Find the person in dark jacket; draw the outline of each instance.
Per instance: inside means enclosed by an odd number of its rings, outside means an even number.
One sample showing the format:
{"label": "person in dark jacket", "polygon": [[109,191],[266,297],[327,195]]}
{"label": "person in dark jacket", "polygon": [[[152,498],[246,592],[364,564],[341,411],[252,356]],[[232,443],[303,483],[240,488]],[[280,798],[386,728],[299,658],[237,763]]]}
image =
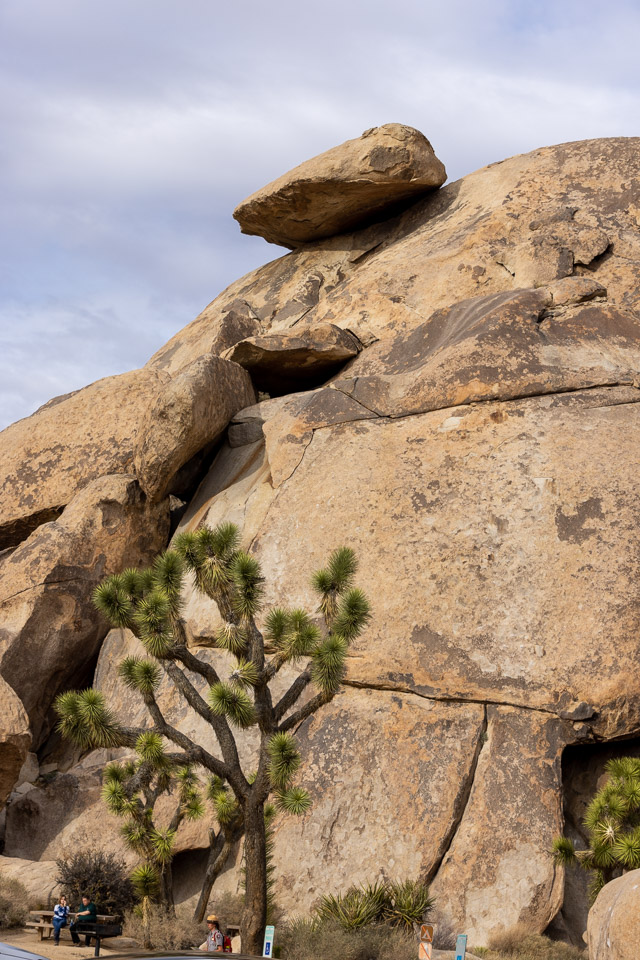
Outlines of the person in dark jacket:
{"label": "person in dark jacket", "polygon": [[[69,928],[74,946],[81,946],[80,939],[77,932],[78,924],[97,923],[97,909],[94,903],[90,899],[88,895],[82,894],[82,903],[78,908],[75,921],[71,923]],[[90,947],[91,935],[87,934],[85,937],[85,945]]]}

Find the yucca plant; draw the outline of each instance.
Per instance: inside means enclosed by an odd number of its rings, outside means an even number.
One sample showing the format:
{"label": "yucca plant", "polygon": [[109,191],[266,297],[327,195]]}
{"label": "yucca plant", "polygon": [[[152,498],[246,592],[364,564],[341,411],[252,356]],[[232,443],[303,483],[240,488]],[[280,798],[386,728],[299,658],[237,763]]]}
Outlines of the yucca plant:
{"label": "yucca plant", "polygon": [[427,921],[435,899],[429,895],[429,888],[419,881],[406,880],[401,882],[388,882],[387,887],[387,900],[385,904],[383,917],[384,921],[392,926],[399,926],[411,931],[415,925]]}
{"label": "yucca plant", "polygon": [[577,865],[590,873],[590,895],[592,902],[604,885],[626,871],[640,868],[640,757],[622,757],[609,760],[605,767],[609,776],[607,781],[594,797],[587,808],[583,823],[589,842],[589,848],[579,851],[568,837],[560,836],[554,840],[552,850],[555,862],[565,865]]}
{"label": "yucca plant", "polygon": [[377,883],[351,887],[343,894],[330,894],[322,897],[316,909],[317,916],[323,920],[333,920],[345,929],[352,930],[378,922],[382,922],[388,903],[388,891],[385,882],[375,882]]}
{"label": "yucca plant", "polygon": [[[211,778],[206,792],[214,810],[218,829],[213,831],[209,862],[195,918],[202,920],[212,884],[238,835],[245,834],[246,896],[242,927],[243,946],[248,953],[260,952],[266,915],[269,869],[268,811],[304,816],[312,803],[308,792],[294,781],[301,761],[292,731],[334,697],[344,680],[349,646],[370,620],[369,601],[355,585],[357,562],[353,550],[344,546],[332,552],[325,567],[313,574],[312,587],[319,599],[316,614],[282,605],[264,612],[264,581],[258,559],[241,549],[239,530],[232,523],[178,534],[171,550],[165,551],[147,571],[128,570],[106,579],[95,591],[94,603],[112,625],[130,629],[139,639],[148,656],[127,658],[121,666],[121,678],[143,698],[152,724],[147,730],[125,728],[94,690],[64,694],[56,701],[61,732],[83,746],[124,746],[136,749],[141,767],[131,775],[142,777],[141,768],[153,769],[152,787],[170,784],[177,768],[202,769]],[[226,680],[209,661],[189,649],[182,614],[183,586],[188,573],[199,590],[217,604],[224,625],[202,645],[218,648],[232,659]],[[172,835],[157,829],[147,815],[137,818],[135,798],[120,773],[110,778],[104,798],[116,813],[127,818],[126,837],[129,844],[151,844],[147,861],[162,875],[162,865],[171,863]],[[193,711],[209,724],[217,740],[220,756],[216,756],[165,721],[156,692],[164,674]],[[239,759],[235,732],[257,727],[261,745],[255,777],[244,771]],[[300,664],[300,673],[283,695],[275,699],[269,686],[285,664]],[[195,816],[203,806],[193,795],[184,808]],[[311,684],[317,690],[299,703]]]}

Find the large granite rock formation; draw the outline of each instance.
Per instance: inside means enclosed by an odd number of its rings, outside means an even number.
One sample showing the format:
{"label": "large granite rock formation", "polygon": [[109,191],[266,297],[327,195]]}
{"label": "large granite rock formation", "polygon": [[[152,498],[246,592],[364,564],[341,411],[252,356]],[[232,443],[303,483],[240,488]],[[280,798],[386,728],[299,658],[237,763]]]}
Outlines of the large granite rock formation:
{"label": "large granite rock formation", "polygon": [[[235,282],[151,359],[144,374],[174,384],[216,354],[237,359],[255,378],[268,377],[273,396],[224,414],[230,426],[181,521],[181,530],[232,519],[265,569],[268,603],[311,604],[308,576],[333,546],[349,541],[362,561],[359,580],[374,601],[374,621],[351,651],[345,691],[298,730],[303,750],[302,777],[314,797],[314,808],[300,820],[276,823],[276,894],[284,909],[300,912],[319,894],[378,876],[421,876],[432,883],[441,929],[466,931],[475,944],[520,921],[541,932],[562,907],[564,876],[548,856],[552,839],[563,827],[561,754],[568,745],[639,737],[640,723],[638,563],[640,401],[640,141],[610,140],[560,145],[492,165],[418,200],[395,218],[307,245]],[[134,461],[149,496],[163,497],[179,460],[197,448],[168,415],[166,433],[156,418],[154,456]],[[135,641],[114,631],[102,646],[95,683],[137,723],[145,717],[117,677],[117,662]],[[43,825],[68,785],[60,778],[28,803],[29,791],[6,817],[12,851],[20,856],[18,820]],[[216,607],[187,589],[184,614],[189,642],[196,648],[218,623]],[[318,329],[355,346],[321,378],[316,347]],[[207,738],[166,684],[162,704],[180,728]],[[307,381],[291,362],[292,355],[317,367]],[[229,870],[219,882],[223,890],[238,886],[238,870]],[[187,417],[197,435],[202,417],[188,399]],[[65,836],[79,836],[75,815],[64,825]],[[67,772],[89,784],[78,764]]]}
{"label": "large granite rock formation", "polygon": [[292,247],[345,232],[384,213],[401,201],[416,197],[442,185],[446,179],[445,168],[435,155],[429,142],[418,130],[399,124],[388,124],[365,131],[360,138],[348,141],[300,165],[248,197],[235,210],[233,214],[245,234],[262,236],[270,242]]}

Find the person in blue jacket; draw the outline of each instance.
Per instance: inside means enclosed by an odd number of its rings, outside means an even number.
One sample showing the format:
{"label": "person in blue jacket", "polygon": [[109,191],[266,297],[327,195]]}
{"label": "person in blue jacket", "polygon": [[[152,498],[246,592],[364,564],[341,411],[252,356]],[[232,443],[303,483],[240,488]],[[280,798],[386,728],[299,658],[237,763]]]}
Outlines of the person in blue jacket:
{"label": "person in blue jacket", "polygon": [[66,927],[69,909],[65,895],[61,895],[57,904],[55,905],[53,914],[52,923],[54,930],[54,944],[59,946],[60,934],[61,927]]}

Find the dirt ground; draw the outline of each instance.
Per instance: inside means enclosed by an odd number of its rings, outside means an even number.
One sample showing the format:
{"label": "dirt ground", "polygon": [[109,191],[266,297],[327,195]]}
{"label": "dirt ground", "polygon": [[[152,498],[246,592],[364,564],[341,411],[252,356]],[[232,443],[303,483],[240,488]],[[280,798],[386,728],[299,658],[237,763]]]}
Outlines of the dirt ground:
{"label": "dirt ground", "polygon": [[[0,941],[34,953],[52,960],[88,960],[94,956],[95,943],[85,948],[83,938],[81,947],[73,947],[68,932],[62,934],[59,946],[55,946],[53,939],[45,939],[39,942],[37,930],[17,928],[15,929],[0,929]],[[100,955],[106,957],[125,954],[133,955],[145,953],[136,946],[134,941],[123,937],[108,939],[101,942]]]}

